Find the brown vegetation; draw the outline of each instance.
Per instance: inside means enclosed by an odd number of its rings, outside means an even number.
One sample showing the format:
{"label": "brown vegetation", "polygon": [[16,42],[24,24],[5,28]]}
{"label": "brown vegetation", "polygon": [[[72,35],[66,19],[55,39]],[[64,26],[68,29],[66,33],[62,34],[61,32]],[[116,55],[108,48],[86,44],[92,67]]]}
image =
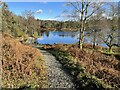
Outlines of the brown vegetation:
{"label": "brown vegetation", "polygon": [[69,48],[68,51],[69,53],[70,51],[71,55],[77,58],[79,63],[85,67],[87,72],[88,72],[93,75],[97,76],[98,78],[103,80],[107,83],[112,84],[110,85],[115,85],[120,86],[119,84],[120,80],[120,76],[119,65],[118,65],[120,62],[117,60],[116,60],[114,56],[109,56],[99,53],[101,52],[93,51],[95,52],[91,51],[83,50],[82,51],[76,48]]}
{"label": "brown vegetation", "polygon": [[[86,72],[91,73],[89,74],[94,75],[98,78],[102,80],[108,84],[113,86],[116,87],[116,86],[120,88],[120,82],[119,84],[120,80],[120,61],[116,59],[113,55],[107,55],[100,53],[102,52],[95,51],[88,49],[80,50],[77,46],[73,45],[71,46],[59,44],[60,45],[55,45],[51,46],[51,48],[57,50],[63,51],[67,51],[69,53],[74,57],[76,58],[77,62],[78,63],[84,67],[85,67]],[[50,47],[50,46],[45,46],[45,48],[50,49]],[[90,46],[86,46],[84,47],[88,47]]]}
{"label": "brown vegetation", "polygon": [[21,43],[14,39],[15,38],[7,34],[4,34],[3,37],[2,49],[3,53],[2,66],[3,70],[2,75],[2,87],[5,88],[18,88],[24,86],[36,87],[40,87],[40,88],[44,86],[45,80],[45,70],[44,61],[42,59],[42,55],[39,50],[36,49],[31,47],[31,46],[21,44]]}

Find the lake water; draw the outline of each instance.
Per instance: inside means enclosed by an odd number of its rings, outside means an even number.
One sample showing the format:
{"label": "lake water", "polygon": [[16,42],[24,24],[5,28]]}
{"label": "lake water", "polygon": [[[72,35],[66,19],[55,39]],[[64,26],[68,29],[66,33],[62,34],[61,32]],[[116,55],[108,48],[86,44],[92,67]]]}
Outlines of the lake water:
{"label": "lake water", "polygon": [[50,31],[48,32],[44,32],[39,36],[41,37],[37,38],[37,42],[40,44],[56,44],[54,43],[59,44],[70,44],[77,43],[78,42],[79,32],[63,31],[65,32],[61,31]]}
{"label": "lake water", "polygon": [[[79,31],[75,32],[71,31],[46,31],[48,32],[44,32],[40,33],[40,37],[38,38],[37,39],[38,44],[73,44],[78,42],[79,40],[78,41],[79,35]],[[91,43],[91,38],[89,37],[85,37],[84,42],[89,43]],[[106,46],[106,45],[102,43],[101,46]]]}

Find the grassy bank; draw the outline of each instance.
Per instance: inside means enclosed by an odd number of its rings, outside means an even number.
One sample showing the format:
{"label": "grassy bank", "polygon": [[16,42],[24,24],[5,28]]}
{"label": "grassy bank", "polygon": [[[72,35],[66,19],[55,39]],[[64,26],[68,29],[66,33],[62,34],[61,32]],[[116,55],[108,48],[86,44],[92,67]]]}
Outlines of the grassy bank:
{"label": "grassy bank", "polygon": [[113,56],[105,55],[97,51],[93,51],[85,49],[81,51],[79,48],[73,46],[65,45],[53,45],[51,46],[44,46],[44,48],[48,50],[59,60],[62,65],[68,69],[69,73],[75,77],[76,84],[78,84],[78,88],[85,90],[101,90],[105,89],[109,90],[119,89],[120,76],[119,65],[120,62]]}

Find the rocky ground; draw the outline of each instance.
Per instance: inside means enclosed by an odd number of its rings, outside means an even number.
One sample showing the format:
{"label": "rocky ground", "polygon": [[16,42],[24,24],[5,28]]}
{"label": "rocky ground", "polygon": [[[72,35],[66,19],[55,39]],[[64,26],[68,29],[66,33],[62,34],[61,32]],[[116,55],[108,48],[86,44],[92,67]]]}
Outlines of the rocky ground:
{"label": "rocky ground", "polygon": [[73,82],[72,83],[73,78],[67,74],[64,70],[62,66],[59,62],[59,61],[56,60],[54,56],[53,56],[49,53],[47,51],[41,50],[41,52],[44,56],[44,59],[46,64],[48,79],[48,86],[47,84],[48,87],[46,88],[71,88],[73,90],[75,89],[75,86]]}

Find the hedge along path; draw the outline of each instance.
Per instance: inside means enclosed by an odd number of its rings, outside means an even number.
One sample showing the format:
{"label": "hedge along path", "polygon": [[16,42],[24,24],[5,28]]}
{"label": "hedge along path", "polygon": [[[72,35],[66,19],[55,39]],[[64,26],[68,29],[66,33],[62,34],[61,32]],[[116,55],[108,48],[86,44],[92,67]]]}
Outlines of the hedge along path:
{"label": "hedge along path", "polygon": [[64,71],[62,65],[58,62],[60,61],[57,61],[55,57],[51,54],[48,52],[44,50],[40,50],[44,57],[45,62],[47,71],[47,80],[48,84],[47,82],[47,88],[72,88],[72,90],[76,89],[75,88],[75,86],[73,82],[72,83],[73,78],[70,76]]}

